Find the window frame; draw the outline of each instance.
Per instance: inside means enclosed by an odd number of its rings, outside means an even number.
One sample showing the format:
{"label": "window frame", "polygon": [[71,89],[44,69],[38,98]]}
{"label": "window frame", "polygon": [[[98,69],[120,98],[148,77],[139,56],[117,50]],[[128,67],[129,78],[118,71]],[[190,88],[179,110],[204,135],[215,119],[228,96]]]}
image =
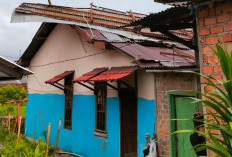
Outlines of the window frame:
{"label": "window frame", "polygon": [[[64,129],[72,130],[72,126],[73,104],[73,91],[74,85],[72,81],[74,78],[74,73],[73,73],[69,75],[64,78],[64,91],[65,97],[64,114]],[[71,109],[70,110],[69,117],[70,120],[66,120],[67,108]],[[69,121],[69,125],[68,126],[66,121]],[[68,106],[68,103],[70,103],[70,106]],[[71,92],[68,94],[66,93]]]}
{"label": "window frame", "polygon": [[[94,135],[98,137],[107,138],[107,83],[105,82],[95,82],[94,85],[95,93],[94,91],[95,97],[95,124]],[[101,116],[100,122],[100,125],[104,124],[103,128],[101,128],[99,127],[99,123],[98,118],[100,118],[100,117],[98,117],[100,113],[103,113],[103,116]],[[103,92],[103,96],[102,94]],[[100,107],[99,105],[100,103]],[[102,93],[99,93],[100,92]],[[102,102],[99,102],[100,101]],[[101,110],[98,110],[99,109]]]}

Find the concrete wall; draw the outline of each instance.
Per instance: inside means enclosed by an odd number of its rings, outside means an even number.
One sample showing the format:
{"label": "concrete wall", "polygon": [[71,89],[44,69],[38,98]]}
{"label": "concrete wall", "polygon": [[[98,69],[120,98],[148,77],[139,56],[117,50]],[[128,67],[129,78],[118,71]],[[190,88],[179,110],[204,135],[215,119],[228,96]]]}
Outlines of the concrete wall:
{"label": "concrete wall", "polygon": [[145,148],[144,145],[146,142],[145,138],[145,134],[148,133],[152,138],[153,134],[153,126],[155,123],[155,104],[154,81],[154,75],[151,73],[147,73],[144,71],[139,71],[138,74],[138,141],[139,157],[143,157],[143,155],[142,150]]}
{"label": "concrete wall", "polygon": [[[42,136],[42,125],[39,113],[41,109],[46,129],[50,121],[52,123],[51,138],[51,143],[54,144],[59,120],[62,117],[62,124],[58,146],[63,149],[69,151],[82,155],[90,157],[100,156],[99,157],[119,156],[120,140],[120,122],[119,103],[118,92],[110,88],[107,91],[107,131],[108,137],[105,139],[94,136],[93,132],[95,127],[95,97],[92,91],[84,87],[77,84],[74,85],[73,114],[72,130],[63,129],[64,107],[64,96],[63,91],[43,82],[67,70],[75,70],[75,78],[80,76],[87,72],[91,71],[92,69],[102,67],[125,66],[134,65],[131,63],[133,59],[122,53],[115,50],[102,50],[94,48],[92,44],[85,42],[84,43],[88,53],[85,52],[80,41],[80,38],[74,30],[70,26],[66,25],[58,24],[56,28],[51,33],[46,41],[33,58],[30,65],[30,70],[34,71],[34,75],[29,76],[28,83],[28,87],[29,93],[28,98],[32,100],[27,103],[26,122],[26,135],[33,138],[35,122],[34,121],[36,115],[36,138]],[[138,72],[138,148],[139,156],[143,157],[142,150],[144,149],[145,139],[145,133],[149,133],[152,137],[153,125],[155,122],[155,108],[153,75],[142,72]],[[129,81],[130,77],[124,79]],[[111,83],[116,86],[116,82]]]}
{"label": "concrete wall", "polygon": [[192,74],[176,73],[156,73],[154,77],[155,77],[155,88],[157,96],[156,100],[156,104],[157,112],[156,110],[157,117],[156,122],[157,120],[157,133],[158,137],[161,141],[158,145],[159,152],[159,156],[165,157],[169,157],[170,155],[170,139],[169,134],[170,136],[169,127],[169,117],[168,112],[169,114],[168,105],[168,96],[167,92],[171,90],[186,90],[184,89],[191,90],[197,90],[197,81],[196,77]]}

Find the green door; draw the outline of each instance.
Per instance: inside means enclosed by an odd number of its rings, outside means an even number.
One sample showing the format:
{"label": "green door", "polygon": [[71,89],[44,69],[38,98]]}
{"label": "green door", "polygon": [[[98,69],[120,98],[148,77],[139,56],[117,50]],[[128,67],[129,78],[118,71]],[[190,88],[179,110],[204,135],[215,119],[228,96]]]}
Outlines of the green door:
{"label": "green door", "polygon": [[[194,113],[198,111],[198,107],[196,103],[192,103],[193,101],[193,100],[187,97],[176,96],[175,99],[176,117],[176,119],[192,119],[194,114]],[[195,152],[192,148],[192,146],[190,140],[190,135],[193,133],[180,133],[176,135],[176,146],[177,152],[175,153],[179,156],[177,157],[197,157],[196,153]],[[176,130],[193,130],[194,127],[193,122],[192,120],[177,120],[176,125]]]}

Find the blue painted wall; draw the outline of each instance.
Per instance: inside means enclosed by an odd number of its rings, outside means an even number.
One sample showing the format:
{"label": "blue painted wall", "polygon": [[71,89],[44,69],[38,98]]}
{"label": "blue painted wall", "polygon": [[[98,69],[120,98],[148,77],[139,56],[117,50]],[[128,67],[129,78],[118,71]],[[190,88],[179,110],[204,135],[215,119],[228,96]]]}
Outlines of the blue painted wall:
{"label": "blue painted wall", "polygon": [[[107,128],[108,138],[106,139],[101,138],[94,136],[93,132],[95,127],[95,96],[93,95],[89,96],[85,95],[74,95],[73,100],[73,115],[72,130],[68,130],[63,128],[64,108],[64,95],[52,94],[29,94],[27,98],[32,100],[27,103],[26,116],[26,135],[32,138],[34,137],[35,119],[36,115],[36,138],[41,137],[43,133],[43,129],[39,111],[41,110],[46,131],[50,121],[52,124],[50,139],[50,143],[54,145],[55,143],[59,120],[62,117],[62,125],[61,129],[58,143],[58,147],[68,151],[88,157],[119,157],[120,138],[119,99],[117,98],[107,98]],[[153,125],[155,122],[155,104],[154,100],[147,100],[142,98],[138,98],[138,149],[139,157],[143,156],[142,152],[144,148],[145,140],[145,133],[149,133],[152,137],[153,129]]]}
{"label": "blue painted wall", "polygon": [[149,100],[142,98],[138,98],[138,155],[139,157],[143,157],[143,152],[142,152],[145,148],[144,144],[146,143],[145,135],[147,132],[150,136],[151,138],[153,135],[153,126],[155,123],[155,101],[153,100]]}

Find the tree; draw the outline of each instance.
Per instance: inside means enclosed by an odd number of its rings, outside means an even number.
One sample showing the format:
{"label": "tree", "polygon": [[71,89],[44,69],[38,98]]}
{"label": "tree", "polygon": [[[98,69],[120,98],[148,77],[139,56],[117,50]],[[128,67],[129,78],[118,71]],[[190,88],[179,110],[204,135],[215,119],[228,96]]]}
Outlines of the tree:
{"label": "tree", "polygon": [[[16,115],[16,105],[10,101],[15,100],[21,100],[25,99],[27,95],[27,91],[25,90],[23,86],[10,85],[6,85],[6,86],[0,88],[0,114],[1,116],[9,114],[14,115]],[[21,102],[20,105],[23,110],[25,110],[25,106],[26,104],[25,102]],[[23,115],[25,112],[26,111],[22,111]]]}

